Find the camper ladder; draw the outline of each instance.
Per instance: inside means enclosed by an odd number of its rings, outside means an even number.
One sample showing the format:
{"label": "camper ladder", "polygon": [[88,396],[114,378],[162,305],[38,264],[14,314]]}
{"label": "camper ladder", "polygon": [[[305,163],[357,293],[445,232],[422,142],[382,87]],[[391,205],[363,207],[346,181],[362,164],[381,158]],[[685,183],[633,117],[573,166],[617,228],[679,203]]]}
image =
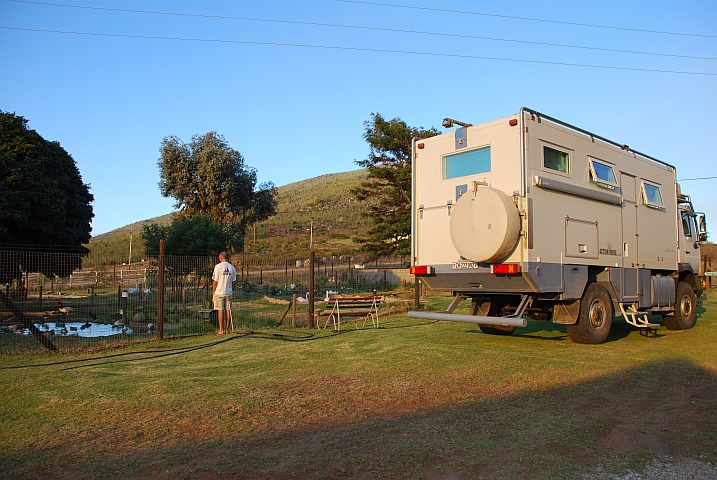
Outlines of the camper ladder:
{"label": "camper ladder", "polygon": [[634,303],[627,305],[627,311],[624,303],[619,303],[622,314],[627,323],[640,329],[648,334],[652,333],[655,334],[660,325],[648,321],[648,311],[638,311]]}

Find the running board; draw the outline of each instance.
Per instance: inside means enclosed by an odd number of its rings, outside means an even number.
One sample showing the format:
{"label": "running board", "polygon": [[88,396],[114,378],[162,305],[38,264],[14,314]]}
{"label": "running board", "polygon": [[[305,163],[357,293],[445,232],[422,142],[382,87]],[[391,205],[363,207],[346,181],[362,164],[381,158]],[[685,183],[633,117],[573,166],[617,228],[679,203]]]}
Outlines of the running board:
{"label": "running board", "polygon": [[649,323],[648,318],[648,312],[644,311],[638,311],[633,304],[630,303],[626,311],[624,303],[619,303],[622,314],[627,323],[638,328],[651,330],[659,328],[660,324]]}
{"label": "running board", "polygon": [[454,303],[458,302],[454,301],[446,312],[422,312],[408,311],[408,317],[411,318],[447,321],[454,321],[487,325],[527,327],[527,320],[521,317],[525,310],[532,302],[532,297],[529,295],[523,295],[520,304],[514,314],[503,317],[481,316],[473,315],[455,314],[451,313],[455,307]]}

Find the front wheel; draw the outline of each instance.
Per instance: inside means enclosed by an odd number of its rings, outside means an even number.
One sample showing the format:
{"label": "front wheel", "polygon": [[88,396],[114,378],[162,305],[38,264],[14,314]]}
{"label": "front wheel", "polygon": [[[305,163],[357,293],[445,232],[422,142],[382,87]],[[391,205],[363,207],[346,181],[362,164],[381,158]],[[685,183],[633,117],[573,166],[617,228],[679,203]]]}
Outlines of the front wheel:
{"label": "front wheel", "polygon": [[591,283],[586,290],[581,300],[580,313],[577,324],[571,325],[566,325],[569,336],[574,342],[584,344],[599,344],[604,342],[607,338],[611,328],[613,316],[613,310],[612,301],[608,292],[600,285],[596,283]]}
{"label": "front wheel", "polygon": [[696,297],[692,286],[684,282],[679,282],[677,288],[675,311],[674,317],[664,317],[665,326],[670,330],[683,330],[691,328],[695,324],[696,318]]}

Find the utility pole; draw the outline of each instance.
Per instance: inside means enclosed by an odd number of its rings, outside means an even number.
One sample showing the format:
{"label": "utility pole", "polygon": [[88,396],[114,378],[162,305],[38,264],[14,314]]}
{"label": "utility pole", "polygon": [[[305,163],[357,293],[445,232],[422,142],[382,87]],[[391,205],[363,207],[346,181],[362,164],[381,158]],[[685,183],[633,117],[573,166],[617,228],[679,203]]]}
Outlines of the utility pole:
{"label": "utility pole", "polygon": [[132,248],[132,230],[130,230],[130,238],[129,251],[128,264],[131,269]]}
{"label": "utility pole", "polygon": [[310,238],[310,248],[313,248],[313,219],[311,219]]}

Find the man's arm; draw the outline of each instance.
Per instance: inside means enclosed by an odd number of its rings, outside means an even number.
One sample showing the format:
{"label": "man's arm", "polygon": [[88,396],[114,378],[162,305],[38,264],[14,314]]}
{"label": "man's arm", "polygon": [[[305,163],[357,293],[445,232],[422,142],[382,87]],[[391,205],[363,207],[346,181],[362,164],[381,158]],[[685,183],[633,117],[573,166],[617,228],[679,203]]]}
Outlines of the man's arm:
{"label": "man's arm", "polygon": [[218,285],[218,282],[213,280],[212,285],[212,294],[214,295],[215,292]]}

